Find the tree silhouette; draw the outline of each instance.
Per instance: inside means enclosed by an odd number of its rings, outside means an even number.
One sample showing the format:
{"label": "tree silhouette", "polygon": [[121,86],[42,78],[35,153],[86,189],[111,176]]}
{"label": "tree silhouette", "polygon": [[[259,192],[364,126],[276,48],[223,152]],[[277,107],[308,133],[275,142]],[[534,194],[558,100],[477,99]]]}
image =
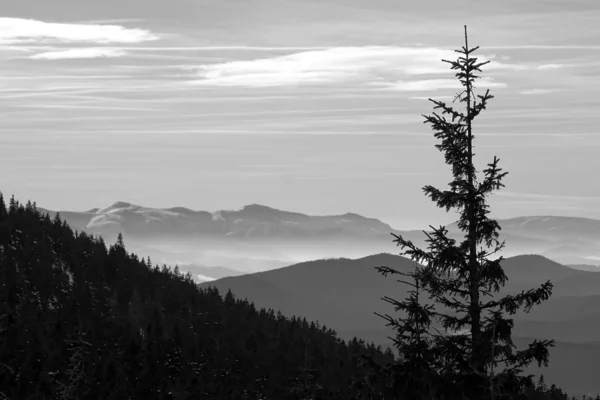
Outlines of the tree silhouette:
{"label": "tree silhouette", "polygon": [[393,305],[396,312],[400,311],[406,316],[402,318],[395,318],[387,314],[374,313],[388,321],[387,326],[391,326],[396,332],[396,338],[391,338],[400,356],[393,365],[383,366],[378,364],[372,357],[362,356],[362,366],[367,370],[363,393],[364,398],[378,398],[389,399],[404,398],[430,400],[446,389],[440,385],[439,373],[431,366],[435,363],[433,343],[435,336],[431,334],[430,328],[435,315],[433,304],[422,305],[421,290],[419,277],[423,269],[416,263],[414,272],[410,273],[400,272],[392,268],[384,266],[375,268],[384,276],[393,275],[401,275],[404,279],[397,280],[411,287],[407,298],[401,301],[385,296],[383,300]]}
{"label": "tree silhouette", "polygon": [[[445,163],[450,165],[454,179],[447,190],[441,190],[429,185],[422,189],[440,208],[453,209],[460,215],[457,226],[464,234],[464,239],[458,242],[449,235],[446,227],[430,227],[432,232],[425,232],[429,249],[421,249],[400,235],[393,234],[396,243],[403,248],[402,254],[423,266],[412,274],[415,284],[437,305],[436,309],[422,304],[413,296],[402,303],[384,298],[409,316],[404,319],[385,318],[400,334],[395,346],[406,355],[397,363],[424,361],[431,387],[454,391],[451,398],[467,398],[471,400],[513,398],[524,393],[524,388],[532,384],[531,377],[519,375],[525,367],[535,360],[540,366],[548,363],[548,348],[553,346],[553,341],[533,341],[526,350],[517,350],[511,339],[513,320],[504,315],[513,315],[522,307],[527,313],[535,305],[549,298],[553,285],[548,281],[536,289],[524,291],[514,296],[495,296],[508,279],[501,266],[502,256],[497,256],[506,243],[499,241],[500,224],[488,217],[490,211],[486,199],[495,191],[504,186],[501,180],[508,174],[498,167],[499,159],[495,157],[480,177],[473,160],[473,121],[486,108],[491,96],[488,89],[483,95],[475,95],[475,84],[482,67],[491,61],[480,62],[472,55],[479,47],[469,47],[465,25],[465,45],[455,52],[461,54],[456,61],[442,60],[450,65],[463,89],[453,100],[465,106],[463,111],[443,102],[430,99],[434,106],[433,115],[424,116],[426,123],[431,125],[435,137],[441,141],[435,147],[445,154]],[[406,332],[419,332],[426,327],[431,337],[425,341],[405,336]],[[387,267],[379,267],[379,272],[385,275],[399,272]],[[429,316],[434,314],[439,330],[432,324]]]}
{"label": "tree silhouette", "polygon": [[8,213],[7,211],[5,202],[2,193],[0,193],[0,222],[4,221],[8,217]]}

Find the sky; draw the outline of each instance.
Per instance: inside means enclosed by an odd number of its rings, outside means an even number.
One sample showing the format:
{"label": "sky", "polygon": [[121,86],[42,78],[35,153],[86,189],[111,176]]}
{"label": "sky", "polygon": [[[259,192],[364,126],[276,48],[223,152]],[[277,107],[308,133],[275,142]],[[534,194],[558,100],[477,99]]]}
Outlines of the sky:
{"label": "sky", "polygon": [[596,0],[477,1],[473,0],[400,2],[396,0],[102,0],[20,0],[1,5],[0,20],[0,192],[53,210],[85,210],[121,201],[153,207],[183,206],[199,210],[237,209],[252,203],[316,215],[355,213],[381,219],[398,229],[412,229],[447,223],[455,219],[425,197],[421,187],[431,184],[443,188],[452,178],[423,115],[433,112],[428,98],[450,101],[458,91],[452,72],[440,59],[456,59],[455,50],[464,44],[464,24],[468,25],[470,46],[480,46],[479,60],[490,60],[477,86],[478,94],[489,88],[495,97],[474,124],[476,164],[482,170],[496,155],[507,172],[506,186],[490,199],[495,218],[529,215],[561,215],[600,218],[600,186],[595,179],[600,167],[600,89],[600,3]]}

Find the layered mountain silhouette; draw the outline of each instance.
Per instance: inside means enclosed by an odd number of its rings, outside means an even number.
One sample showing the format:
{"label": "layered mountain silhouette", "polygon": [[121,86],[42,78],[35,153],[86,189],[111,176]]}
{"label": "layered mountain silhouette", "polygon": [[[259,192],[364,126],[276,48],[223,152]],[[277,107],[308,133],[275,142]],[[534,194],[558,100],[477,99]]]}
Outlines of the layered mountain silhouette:
{"label": "layered mountain silhouette", "polygon": [[[413,261],[388,253],[397,250],[389,233],[399,234],[423,247],[425,236],[421,231],[400,231],[381,221],[349,213],[331,216],[311,216],[253,204],[231,211],[196,211],[181,207],[159,209],[118,202],[106,207],[80,212],[60,212],[61,217],[75,229],[103,236],[106,241],[114,241],[118,233],[124,233],[128,248],[137,253],[151,256],[154,262],[179,265],[182,271],[190,271],[203,287],[216,287],[223,294],[230,290],[236,297],[253,302],[257,308],[274,308],[289,316],[294,315],[317,321],[334,329],[345,339],[357,337],[383,345],[390,345],[393,334],[374,312],[395,315],[394,308],[380,298],[386,296],[401,299],[407,296],[407,287],[376,272],[373,267],[385,265],[407,272],[414,268]],[[522,347],[533,338],[557,339],[557,346],[551,350],[551,365],[546,369],[530,368],[527,372],[544,375],[548,380],[571,392],[599,392],[595,369],[600,356],[600,275],[595,265],[596,243],[600,242],[600,220],[564,217],[522,217],[498,221],[503,229],[500,236],[508,245],[503,267],[510,278],[502,293],[510,294],[534,287],[550,279],[555,284],[552,298],[529,313],[515,314],[515,343]],[[446,227],[458,241],[464,236],[453,223]],[[54,217],[56,212],[44,210]]]}
{"label": "layered mountain silhouette", "polygon": [[[407,296],[407,286],[397,283],[396,279],[383,277],[375,271],[374,266],[388,266],[404,272],[411,272],[415,263],[406,258],[390,254],[379,254],[359,259],[344,258],[312,261],[292,265],[284,268],[232,277],[226,277],[200,286],[215,286],[224,294],[230,289],[236,296],[254,301],[257,306],[276,308],[291,314],[301,315],[314,320],[322,320],[340,330],[376,329],[381,327],[382,319],[372,313],[386,307],[393,313],[393,308],[381,300],[382,295],[402,299]],[[552,299],[535,309],[529,314],[517,314],[516,320],[539,321],[557,321],[585,319],[587,311],[597,309],[600,315],[600,274],[572,269],[538,255],[524,255],[509,258],[503,261],[502,266],[509,279],[501,294],[512,294],[538,286],[550,279],[554,286]],[[564,331],[547,332],[548,335],[575,342],[571,327],[565,327]],[[527,331],[523,331],[521,336],[530,336]]]}
{"label": "layered mountain silhouette", "polygon": [[[414,268],[414,263],[407,258],[389,254],[379,254],[357,259],[329,259],[300,263],[279,269],[225,278],[201,284],[200,287],[216,287],[221,294],[230,290],[236,297],[254,302],[257,307],[274,308],[289,316],[295,315],[318,321],[336,330],[343,339],[351,339],[355,336],[384,345],[390,345],[393,332],[385,328],[385,321],[373,313],[396,315],[392,306],[382,300],[383,295],[401,300],[407,296],[407,286],[397,282],[395,278],[381,276],[373,267],[385,265],[407,273]],[[583,366],[590,367],[600,359],[600,346],[596,342],[600,336],[600,273],[577,270],[562,265],[539,255],[524,255],[505,259],[502,265],[509,279],[501,294],[509,294],[536,287],[548,280],[554,284],[553,295],[550,300],[534,308],[528,315],[522,312],[515,315],[514,334],[520,344],[525,345],[525,338],[545,338],[558,340],[557,346],[552,350],[550,367],[542,370],[532,367],[532,373],[542,373],[563,388],[577,390],[584,388],[594,393],[600,390],[593,375],[588,374]],[[576,359],[570,354],[579,354]],[[590,375],[587,381],[582,377]]]}

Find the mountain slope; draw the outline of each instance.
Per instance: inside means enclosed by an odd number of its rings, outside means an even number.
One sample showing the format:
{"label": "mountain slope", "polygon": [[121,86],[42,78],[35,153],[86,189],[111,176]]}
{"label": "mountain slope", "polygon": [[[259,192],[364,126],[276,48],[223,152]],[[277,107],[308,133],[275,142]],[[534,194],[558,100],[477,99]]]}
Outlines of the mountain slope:
{"label": "mountain slope", "polygon": [[[286,315],[303,315],[335,329],[342,338],[350,339],[356,336],[381,344],[391,344],[387,336],[393,336],[393,332],[385,329],[385,321],[372,313],[397,315],[392,306],[380,299],[384,296],[400,299],[407,297],[407,287],[392,277],[384,278],[373,267],[384,265],[407,272],[413,269],[413,262],[403,257],[387,254],[379,254],[359,259],[340,259],[320,260],[293,265],[285,268],[236,277],[230,277],[202,284],[201,287],[216,287],[221,293],[230,289],[234,295],[253,301],[260,307],[271,307],[279,309]],[[583,387],[587,391],[599,392],[600,388],[589,372],[582,366],[590,367],[595,357],[600,357],[600,346],[586,346],[585,342],[594,340],[600,332],[600,322],[600,274],[571,269],[538,255],[526,255],[508,258],[502,263],[509,280],[502,293],[513,293],[535,287],[550,279],[554,285],[554,294],[548,302],[533,309],[530,314],[519,313],[515,317],[514,334],[518,341],[524,341],[520,337],[559,339],[550,368],[541,370],[545,377],[572,390]],[[586,353],[579,365],[571,353]],[[595,296],[587,297],[581,294],[586,293]],[[288,298],[281,293],[289,293]]]}
{"label": "mountain slope", "polygon": [[505,287],[504,291],[511,292],[526,290],[540,285],[549,279],[555,286],[553,295],[569,295],[572,291],[572,285],[562,283],[573,277],[577,281],[583,281],[592,276],[591,272],[580,271],[565,266],[540,255],[530,255],[521,255],[507,258],[502,262],[502,266],[509,279]]}
{"label": "mountain slope", "polygon": [[[304,385],[306,390],[315,389],[315,396],[327,400],[345,400],[358,395],[352,384],[365,378],[356,360],[357,354],[366,353],[381,362],[391,362],[394,356],[357,341],[346,343],[339,340],[331,330],[302,319],[283,317],[227,295],[223,298],[214,290],[199,290],[191,279],[167,268],[148,265],[118,243],[107,249],[103,241],[85,234],[75,235],[72,229],[59,218],[53,220],[30,205],[25,207],[13,202],[7,214],[0,194],[0,377],[0,397],[9,399],[74,398],[83,400],[106,399],[260,399],[298,400],[294,388],[302,389],[304,367],[314,369],[316,378]],[[259,282],[255,290],[268,293],[276,292],[268,283]]]}
{"label": "mountain slope", "polygon": [[[301,315],[314,320],[318,320],[337,329],[357,329],[379,323],[381,319],[372,312],[381,309],[383,302],[379,299],[386,294],[400,294],[404,289],[393,280],[384,278],[375,271],[373,266],[385,265],[407,272],[413,269],[413,263],[405,258],[388,254],[380,254],[360,259],[338,259],[320,260],[302,263],[279,269],[227,278],[201,284],[200,287],[216,287],[221,292],[232,291],[238,298],[246,298],[260,307],[271,307],[276,304],[276,308],[288,315]],[[290,297],[285,297],[281,293],[287,293]]]}
{"label": "mountain slope", "polygon": [[[237,296],[254,301],[259,298],[257,305],[276,308],[295,314],[303,313],[312,319],[326,321],[337,329],[351,330],[377,328],[383,320],[374,315],[372,311],[393,310],[380,298],[387,295],[402,300],[407,294],[406,285],[398,284],[394,278],[386,278],[377,273],[373,267],[385,265],[406,272],[413,270],[413,262],[406,258],[389,254],[380,254],[358,259],[337,259],[319,260],[297,264],[284,268],[235,277],[230,277],[202,284],[201,287],[215,286],[223,293],[230,289]],[[588,289],[585,294],[600,294],[600,274],[572,269],[561,265],[541,256],[530,255],[512,257],[504,260],[502,264],[509,279],[502,293],[514,293],[541,285],[548,279],[554,284],[554,297],[567,296],[577,296],[581,294],[581,288]],[[265,299],[268,294],[256,290],[255,286],[258,281],[270,284],[275,290],[296,295],[296,302],[269,303]],[[280,298],[274,292],[269,298]],[[325,319],[325,315],[331,315],[330,319]]]}

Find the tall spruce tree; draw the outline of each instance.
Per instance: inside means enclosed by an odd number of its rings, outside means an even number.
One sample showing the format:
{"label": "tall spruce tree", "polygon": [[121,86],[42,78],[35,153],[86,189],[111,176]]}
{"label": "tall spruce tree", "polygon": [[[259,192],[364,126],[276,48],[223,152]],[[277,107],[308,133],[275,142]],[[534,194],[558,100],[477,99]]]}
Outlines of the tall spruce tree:
{"label": "tall spruce tree", "polygon": [[[531,385],[531,376],[521,376],[523,368],[535,361],[540,365],[548,365],[549,349],[555,342],[534,340],[527,349],[517,350],[511,339],[513,320],[505,315],[513,315],[520,309],[529,312],[533,306],[550,298],[553,285],[548,281],[538,288],[525,291],[513,296],[496,296],[508,279],[501,266],[502,256],[498,255],[506,244],[499,240],[500,225],[488,216],[489,208],[487,197],[504,186],[501,180],[508,174],[498,167],[499,159],[495,157],[482,174],[475,168],[473,146],[473,122],[493,97],[488,90],[482,95],[475,95],[475,85],[482,67],[491,61],[480,62],[472,55],[479,47],[469,47],[465,25],[465,45],[455,52],[461,54],[456,61],[441,60],[449,64],[464,89],[453,99],[465,107],[460,110],[444,102],[430,99],[436,111],[425,117],[425,123],[430,124],[439,143],[435,147],[445,154],[445,162],[452,167],[453,180],[446,191],[428,185],[422,189],[440,208],[453,209],[460,215],[457,226],[464,234],[464,240],[458,241],[451,237],[444,225],[425,233],[429,249],[423,250],[401,236],[393,234],[396,243],[404,249],[401,254],[422,265],[411,275],[414,281],[413,286],[426,293],[437,307],[422,304],[415,292],[403,302],[383,298],[395,305],[396,311],[403,310],[408,317],[399,319],[385,317],[397,332],[396,346],[402,354],[395,366],[397,370],[405,372],[407,366],[419,366],[419,376],[429,378],[428,389],[439,389],[434,398],[450,398],[475,400],[516,398],[524,393],[524,387]],[[383,275],[401,273],[389,267],[377,267]],[[404,399],[411,392],[403,388],[393,395]],[[414,373],[408,378],[422,387]],[[439,330],[432,325],[431,315],[435,316]],[[404,372],[398,379],[407,379]]]}

